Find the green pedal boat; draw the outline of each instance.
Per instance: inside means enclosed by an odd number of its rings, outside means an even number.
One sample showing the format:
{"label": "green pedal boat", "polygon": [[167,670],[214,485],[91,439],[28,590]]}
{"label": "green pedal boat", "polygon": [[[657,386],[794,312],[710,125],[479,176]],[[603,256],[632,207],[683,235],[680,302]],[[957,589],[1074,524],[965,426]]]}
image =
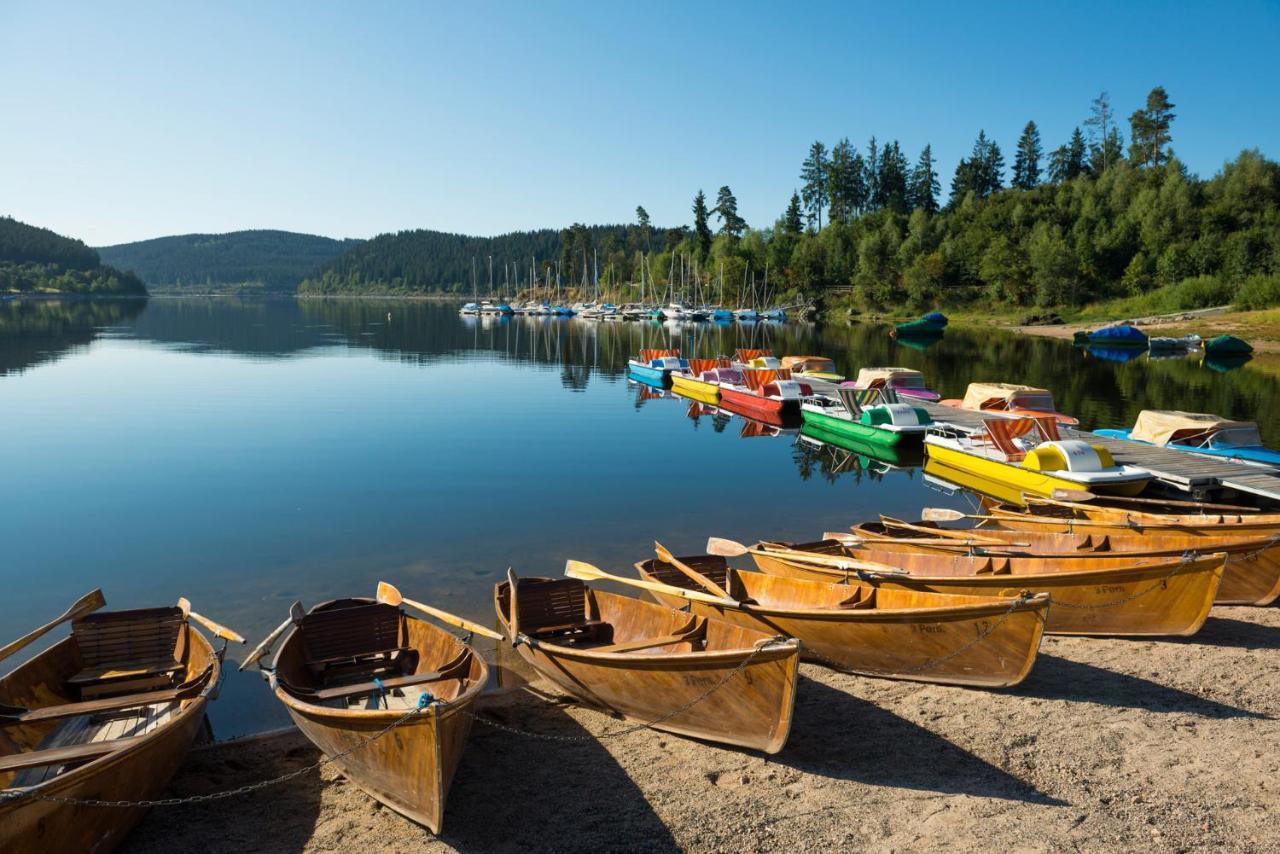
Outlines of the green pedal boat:
{"label": "green pedal boat", "polygon": [[896,448],[907,444],[920,445],[927,430],[933,423],[926,410],[905,403],[893,402],[877,403],[873,402],[882,398],[877,390],[837,388],[838,399],[823,395],[804,398],[800,412],[805,423],[830,434],[885,448]]}

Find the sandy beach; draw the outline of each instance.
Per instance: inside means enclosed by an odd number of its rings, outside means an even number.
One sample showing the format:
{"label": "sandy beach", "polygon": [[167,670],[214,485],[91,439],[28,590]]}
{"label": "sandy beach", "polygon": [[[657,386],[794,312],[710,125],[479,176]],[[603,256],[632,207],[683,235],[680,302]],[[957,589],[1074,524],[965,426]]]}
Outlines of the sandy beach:
{"label": "sandy beach", "polygon": [[[1045,638],[1035,670],[1023,685],[1009,691],[982,691],[859,678],[804,664],[792,738],[781,754],[766,757],[645,730],[610,740],[545,741],[477,724],[453,785],[440,839],[382,807],[328,767],[261,793],[205,804],[154,809],[127,841],[125,851],[510,851],[768,851],[785,849],[954,850],[1275,850],[1280,841],[1274,815],[1279,808],[1280,608],[1216,608],[1198,636],[1176,640]],[[171,787],[175,795],[223,790],[311,764],[319,755],[299,734],[208,746],[193,753]],[[527,690],[509,690],[491,697],[483,714],[506,725],[549,735],[580,737],[619,729],[618,721],[567,702],[548,702]]]}
{"label": "sandy beach", "polygon": [[[1177,337],[1191,333],[1199,334],[1206,339],[1222,334],[1232,334],[1246,339],[1254,346],[1255,352],[1267,354],[1280,353],[1280,345],[1276,329],[1277,313],[1273,311],[1253,312],[1231,312],[1229,306],[1128,319],[1149,334]],[[1087,331],[1111,324],[1095,322],[1040,325],[1017,325],[1009,328],[1019,333],[1043,337],[1071,340],[1077,331]]]}

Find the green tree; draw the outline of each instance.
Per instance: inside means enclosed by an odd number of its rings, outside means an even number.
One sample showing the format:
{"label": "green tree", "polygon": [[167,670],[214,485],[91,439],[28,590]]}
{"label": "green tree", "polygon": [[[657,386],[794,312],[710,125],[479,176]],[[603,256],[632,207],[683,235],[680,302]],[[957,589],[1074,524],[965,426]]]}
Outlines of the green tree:
{"label": "green tree", "polygon": [[880,168],[880,155],[876,138],[873,134],[868,143],[868,153],[864,163],[864,184],[866,189],[867,205],[868,210],[878,209]]}
{"label": "green tree", "polygon": [[930,214],[938,212],[937,197],[940,187],[931,151],[931,146],[926,144],[912,173],[909,188],[911,206]]}
{"label": "green tree", "polygon": [[735,239],[740,238],[747,227],[746,223],[739,215],[737,209],[737,199],[727,185],[719,188],[715,211],[721,220],[720,234],[726,234]]}
{"label": "green tree", "polygon": [[1083,135],[1078,127],[1073,130],[1071,141],[1057,149],[1051,154],[1049,162],[1049,177],[1051,182],[1056,183],[1072,180],[1086,172],[1088,168],[1088,163],[1085,143]]}
{"label": "green tree", "polygon": [[822,229],[822,213],[828,202],[828,162],[826,146],[820,141],[815,141],[810,148],[808,156],[802,165],[800,176],[802,198],[811,223],[816,223],[817,231]]}
{"label": "green tree", "polygon": [[1170,128],[1176,115],[1173,111],[1175,105],[1169,101],[1168,94],[1162,86],[1156,86],[1148,95],[1145,108],[1137,110],[1130,116],[1131,134],[1130,161],[1137,165],[1160,166],[1168,157],[1165,150],[1171,141]]}
{"label": "green tree", "polygon": [[709,213],[704,192],[700,189],[694,199],[692,209],[694,216],[694,234],[699,260],[705,260],[708,256],[712,241],[712,233],[709,223]]}
{"label": "green tree", "polygon": [[801,200],[798,192],[794,191],[783,217],[781,230],[785,233],[797,236],[802,232],[804,227]]}
{"label": "green tree", "polygon": [[876,207],[889,209],[900,213],[908,210],[910,197],[908,191],[909,165],[896,140],[885,145],[879,159],[875,201]]}
{"label": "green tree", "polygon": [[1040,179],[1040,160],[1042,153],[1039,131],[1034,121],[1028,121],[1019,139],[1013,169],[1012,185],[1020,189],[1029,190],[1038,184]]}
{"label": "green tree", "polygon": [[848,139],[844,138],[833,147],[828,165],[828,198],[831,221],[847,222],[856,216],[864,207],[866,200],[862,161],[860,156],[853,148]]}
{"label": "green tree", "polygon": [[1090,116],[1083,122],[1088,131],[1091,155],[1090,159],[1095,171],[1100,173],[1106,170],[1118,160],[1118,154],[1114,146],[1120,145],[1118,131],[1115,127],[1114,113],[1111,106],[1108,92],[1103,91],[1092,101]]}

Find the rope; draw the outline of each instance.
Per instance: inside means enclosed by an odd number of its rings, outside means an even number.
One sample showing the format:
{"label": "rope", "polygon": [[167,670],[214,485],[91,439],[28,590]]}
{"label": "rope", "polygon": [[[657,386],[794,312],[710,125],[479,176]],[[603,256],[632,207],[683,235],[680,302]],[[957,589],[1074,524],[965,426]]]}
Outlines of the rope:
{"label": "rope", "polygon": [[1051,603],[1055,606],[1084,610],[1096,610],[1117,607],[1142,597],[1167,584],[1168,580],[1178,573],[1189,564],[1200,557],[1198,553],[1192,552],[1186,552],[1180,562],[1174,565],[1170,572],[1156,581],[1150,586],[1136,593],[1110,602],[1093,604],[1084,604],[1064,602],[1054,598]]}

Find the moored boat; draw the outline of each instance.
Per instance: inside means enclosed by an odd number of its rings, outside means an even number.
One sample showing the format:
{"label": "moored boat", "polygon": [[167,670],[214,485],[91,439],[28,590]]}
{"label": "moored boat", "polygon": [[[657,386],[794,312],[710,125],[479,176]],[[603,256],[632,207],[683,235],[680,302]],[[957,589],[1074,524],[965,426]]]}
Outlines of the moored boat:
{"label": "moored boat", "polygon": [[964,595],[1002,595],[1023,590],[1052,595],[1045,631],[1056,634],[1135,636],[1193,635],[1202,625],[1212,606],[1227,556],[1221,553],[1183,556],[1175,559],[1123,557],[1106,564],[1099,558],[1040,560],[1034,558],[891,551],[870,542],[850,548],[833,539],[801,544],[759,543],[749,549],[758,568],[766,573],[831,581],[847,581],[858,578],[859,570],[875,573],[875,584],[880,588],[936,591]]}
{"label": "moored boat", "polygon": [[447,795],[472,724],[471,708],[488,679],[488,668],[480,655],[449,632],[405,613],[397,604],[400,598],[383,595],[384,584],[378,600],[353,598],[322,603],[286,625],[290,629],[266,674],[273,692],[300,730],[357,786],[383,804],[436,833],[440,832]]}
{"label": "moored boat", "polygon": [[948,318],[940,312],[934,311],[914,320],[898,324],[894,327],[894,333],[898,336],[908,337],[914,335],[934,335],[945,329],[949,322]]}
{"label": "moored boat", "polygon": [[883,389],[892,393],[899,397],[907,397],[931,402],[939,400],[940,395],[928,387],[922,373],[916,370],[898,367],[872,367],[860,369],[853,386],[858,389]]}
{"label": "moored boat", "polygon": [[912,445],[918,450],[925,434],[933,422],[925,410],[906,403],[875,403],[880,397],[880,392],[843,388],[837,388],[837,398],[821,395],[815,395],[805,398],[801,405],[801,414],[804,422],[831,433],[890,448],[905,444]]}
{"label": "moored boat", "polygon": [[1264,447],[1256,422],[1236,421],[1210,414],[1159,410],[1142,410],[1132,429],[1101,429],[1094,431],[1098,435],[1241,462],[1274,466],[1280,466],[1280,451]]}
{"label": "moored boat", "polygon": [[[588,704],[663,731],[773,753],[782,749],[791,728],[798,669],[799,642],[779,639],[776,632],[764,632],[616,594],[592,589],[577,579],[517,578],[513,575],[495,587],[495,609],[502,628],[525,661],[560,688]],[[570,560],[567,572],[582,564]]]}
{"label": "moored boat", "polygon": [[689,362],[681,357],[678,349],[641,349],[638,359],[628,359],[628,373],[635,378],[657,385],[664,386],[670,385],[672,372],[689,370]]}
{"label": "moored boat", "polygon": [[1073,337],[1075,345],[1093,345],[1111,348],[1123,348],[1146,349],[1148,345],[1148,336],[1135,326],[1130,323],[1121,323],[1089,331],[1077,331]]}
{"label": "moored boat", "polygon": [[1078,425],[1078,419],[1058,412],[1051,393],[1045,389],[1016,384],[977,382],[968,385],[964,399],[942,400],[943,404],[975,411],[991,411],[1030,417],[1051,417],[1059,423],[1070,426]]}
{"label": "moored boat", "polygon": [[812,394],[812,388],[808,384],[792,379],[788,370],[748,369],[737,372],[741,377],[741,384],[734,377],[722,371],[720,375],[724,377],[719,383],[721,403],[727,407],[742,410],[751,416],[765,420],[782,416],[799,414],[802,398]]}
{"label": "moored boat", "polygon": [[[242,641],[238,636],[180,606],[91,613],[104,603],[98,590],[94,602],[74,618],[70,636],[46,649],[0,679],[0,851],[13,852],[111,851],[146,813],[143,807],[96,807],[58,799],[95,799],[132,802],[157,798],[168,785],[204,723],[206,710],[220,683],[223,649],[216,650],[189,620],[196,619],[222,638]],[[1,658],[68,617],[61,619],[4,648]]]}
{"label": "moored boat", "polygon": [[[719,402],[720,390],[719,383],[723,377],[719,371],[730,371],[728,359],[689,359],[687,370],[670,373],[672,391],[678,394],[696,401],[713,405]],[[740,375],[735,381],[742,382]]]}
{"label": "moored boat", "polygon": [[1223,334],[1207,340],[1203,344],[1206,355],[1213,356],[1245,356],[1251,354],[1254,348],[1245,341],[1237,337]]}
{"label": "moored boat", "polygon": [[[711,582],[729,602],[717,604],[703,600],[687,600],[669,593],[653,592],[659,600],[675,608],[687,604],[692,613],[717,618],[762,631],[781,632],[802,641],[802,656],[868,675],[965,686],[1004,687],[1021,683],[1034,663],[1049,602],[1049,596],[963,596],[920,590],[887,589],[854,580],[847,584],[771,575],[729,567],[724,557],[708,556],[673,558]],[[654,559],[635,564],[642,580],[698,591],[705,588],[671,562]]]}
{"label": "moored boat", "polygon": [[841,383],[844,379],[844,375],[838,372],[833,361],[829,358],[817,356],[787,356],[782,359],[780,367],[791,370],[794,377],[805,379],[815,379],[833,383]]}

